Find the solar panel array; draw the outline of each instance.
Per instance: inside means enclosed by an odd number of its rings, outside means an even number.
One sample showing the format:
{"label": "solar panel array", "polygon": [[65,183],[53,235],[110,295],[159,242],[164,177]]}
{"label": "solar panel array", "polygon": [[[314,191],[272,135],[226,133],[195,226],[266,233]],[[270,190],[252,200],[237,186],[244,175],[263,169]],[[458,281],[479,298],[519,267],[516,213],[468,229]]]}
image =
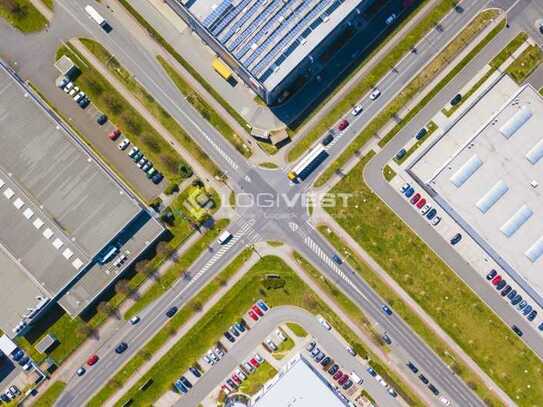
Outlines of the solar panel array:
{"label": "solar panel array", "polygon": [[223,44],[242,65],[263,82],[304,42],[306,38],[324,22],[345,0],[241,0],[236,4],[232,4],[232,0],[224,0],[203,20],[203,24],[216,39]]}

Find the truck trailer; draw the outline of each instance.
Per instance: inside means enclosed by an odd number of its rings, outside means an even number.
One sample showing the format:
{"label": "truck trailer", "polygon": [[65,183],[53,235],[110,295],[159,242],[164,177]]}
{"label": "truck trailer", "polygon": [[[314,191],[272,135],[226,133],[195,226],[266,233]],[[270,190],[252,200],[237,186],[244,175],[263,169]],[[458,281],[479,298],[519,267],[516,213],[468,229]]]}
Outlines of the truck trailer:
{"label": "truck trailer", "polygon": [[320,144],[309,152],[288,174],[288,178],[293,182],[297,182],[305,180],[309,176],[329,155],[324,146]]}
{"label": "truck trailer", "polygon": [[100,25],[105,32],[109,33],[112,29],[110,25],[108,23],[92,6],[88,5],[86,7],[85,5],[85,10],[90,17],[99,25]]}

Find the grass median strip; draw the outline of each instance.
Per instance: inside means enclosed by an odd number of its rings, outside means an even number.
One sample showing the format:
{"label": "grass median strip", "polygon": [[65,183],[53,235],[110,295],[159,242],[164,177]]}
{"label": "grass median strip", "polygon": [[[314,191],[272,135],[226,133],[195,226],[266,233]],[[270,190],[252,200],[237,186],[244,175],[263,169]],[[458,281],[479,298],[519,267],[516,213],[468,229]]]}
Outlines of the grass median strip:
{"label": "grass median strip", "polygon": [[413,310],[409,307],[405,303],[395,291],[386,284],[378,274],[359,257],[355,254],[351,247],[347,246],[340,238],[325,225],[321,225],[317,228],[329,241],[346,259],[356,272],[363,278],[426,343],[442,360],[446,364],[457,374],[490,406],[497,406],[502,404],[496,395],[485,386],[480,377],[462,362],[460,358],[450,349],[448,345],[437,336]]}
{"label": "grass median strip", "polygon": [[54,405],[56,401],[64,390],[67,384],[61,381],[56,381],[50,385],[48,389],[37,398],[33,403],[33,407],[49,407]]}
{"label": "grass median strip", "polygon": [[86,93],[99,110],[103,111],[116,126],[138,147],[170,181],[178,182],[182,180],[179,170],[180,165],[188,165],[177,153],[160,135],[128,102],[121,94],[117,92],[107,80],[80,54],[76,51],[65,46],[61,46],[56,52],[56,59],[63,55],[70,57],[78,66],[81,73],[76,80],[76,85]]}
{"label": "grass median strip", "polygon": [[[332,193],[351,193],[352,197],[348,208],[325,208],[336,220],[383,268],[442,328],[514,401],[521,405],[537,405],[543,398],[543,364],[532,352],[456,274],[372,192],[363,181],[363,168],[374,154],[369,154],[342,180],[332,189]],[[507,358],[496,358],[497,353],[509,355]]]}
{"label": "grass median strip", "polygon": [[163,68],[182,94],[185,95],[185,99],[227,140],[235,147],[237,151],[247,158],[251,157],[252,153],[250,149],[221,116],[195,91],[191,88],[187,81],[161,56],[157,56],[157,59]]}
{"label": "grass median strip", "polygon": [[253,395],[257,393],[263,386],[263,385],[277,374],[277,370],[273,366],[267,362],[265,362],[258,367],[253,374],[249,375],[247,379],[240,385],[239,391],[248,395]]}
{"label": "grass median strip", "polygon": [[306,152],[313,143],[330,128],[349,110],[354,106],[359,103],[360,99],[388,73],[405,55],[409,53],[422,38],[430,31],[436,27],[436,22],[440,20],[455,7],[457,2],[450,0],[441,0],[428,14],[424,19],[409,32],[403,38],[387,55],[356,84],[344,98],[331,109],[321,121],[315,125],[303,139],[298,141],[296,145],[289,151],[288,160],[293,161],[297,159]]}
{"label": "grass median strip", "polygon": [[425,135],[423,136],[418,140],[408,149],[406,153],[401,159],[397,160],[395,160],[398,164],[402,164],[404,162],[428,139],[428,137],[438,129],[438,127],[436,123],[432,121],[430,121],[425,127],[427,131]]}
{"label": "grass median strip", "polygon": [[[106,67],[131,93],[175,138],[186,150],[191,152],[195,159],[208,171],[214,175],[220,173],[219,169],[211,159],[185,131],[177,122],[143,87],[139,82],[134,79],[133,75],[120,65],[116,58],[109,53],[102,45],[95,41],[90,39],[83,38],[79,40],[95,57],[103,63]],[[144,136],[141,142],[149,144],[153,148],[153,140]]]}
{"label": "grass median strip", "polygon": [[289,322],[285,324],[287,325],[287,326],[297,337],[302,338],[306,337],[308,334],[305,329],[298,324]]}
{"label": "grass median strip", "polygon": [[517,84],[521,85],[538,66],[539,66],[543,59],[543,53],[540,47],[536,45],[529,45],[519,56],[507,69],[507,72]]}
{"label": "grass median strip", "polygon": [[[198,292],[195,297],[182,307],[169,323],[150,340],[132,359],[127,362],[89,402],[88,407],[98,407],[104,405],[105,402],[124,386],[127,381],[139,368],[143,364],[152,357],[152,355],[160,349],[169,338],[169,335],[173,333],[181,327],[192,317],[201,310],[203,306],[249,259],[253,253],[252,249],[245,249],[214,279]],[[177,365],[176,361],[173,366]]]}
{"label": "grass median strip", "polygon": [[[468,26],[410,82],[361,132],[339,156],[321,175],[315,182],[315,186],[323,186],[335,172],[339,170],[356,151],[363,147],[365,143],[377,134],[416,94],[420,92],[447,66],[457,53],[464,49],[471,40],[485,28],[478,19],[490,23],[492,19],[497,18],[495,14],[484,14],[492,11],[497,12],[497,10],[490,10],[482,13],[470,24],[480,27],[479,31],[475,31]],[[413,117],[427,105],[434,96],[438,93],[505,27],[505,19],[498,25],[476,45],[439,83],[425,95],[419,103],[414,107],[378,142],[381,148],[396,135]]]}
{"label": "grass median strip", "polygon": [[[171,388],[174,381],[180,375],[219,339],[226,328],[241,317],[256,299],[263,298],[271,307],[288,304],[302,307],[315,314],[321,314],[343,335],[347,333],[347,340],[357,337],[348,329],[342,320],[331,311],[324,303],[280,258],[273,256],[265,256],[254,265],[221,299],[217,304],[210,309],[190,331],[169,350],[167,354],[140,379],[123,397],[116,405],[122,405],[130,400],[136,405],[150,405]],[[281,284],[274,284],[275,289],[266,284],[266,276],[272,273],[280,278]],[[137,390],[151,378],[153,383],[144,391]]]}
{"label": "grass median strip", "polygon": [[32,3],[30,0],[0,0],[0,17],[3,17],[7,22],[20,31],[24,33],[29,33],[43,30],[47,24],[47,20]]}

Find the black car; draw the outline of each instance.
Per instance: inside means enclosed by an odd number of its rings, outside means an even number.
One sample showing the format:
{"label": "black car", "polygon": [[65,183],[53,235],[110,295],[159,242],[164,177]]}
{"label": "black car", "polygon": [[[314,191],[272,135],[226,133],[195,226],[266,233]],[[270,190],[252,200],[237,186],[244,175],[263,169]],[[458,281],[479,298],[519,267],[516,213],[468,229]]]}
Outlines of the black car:
{"label": "black car", "polygon": [[420,377],[419,378],[424,384],[428,384],[429,382],[429,380],[422,374],[418,376]]}
{"label": "black car", "polygon": [[322,141],[322,145],[325,146],[329,145],[333,140],[334,139],[334,135],[333,134],[329,132],[323,139]]}
{"label": "black car", "polygon": [[400,160],[401,159],[406,155],[407,151],[406,152],[405,148],[403,148],[399,150],[395,157],[396,160]]}
{"label": "black car", "polygon": [[326,366],[331,363],[331,358],[328,356],[327,356],[320,362],[322,366]]}
{"label": "black car", "polygon": [[30,358],[27,356],[25,356],[18,361],[19,365],[23,366],[29,362]]}
{"label": "black car", "polygon": [[407,367],[408,365],[408,367],[412,372],[416,374],[417,373],[419,369],[411,362],[408,362]]}
{"label": "black car", "polygon": [[422,128],[417,133],[415,137],[417,141],[421,139],[427,134],[427,130],[426,128]]}
{"label": "black car", "polygon": [[231,379],[227,379],[226,381],[229,387],[233,389],[237,389],[238,387],[238,385]]}
{"label": "black car", "polygon": [[392,342],[390,338],[387,334],[385,334],[382,336],[382,340],[388,345],[391,345]]}
{"label": "black car", "polygon": [[515,332],[519,337],[523,335],[523,332],[515,325],[513,325],[512,328],[513,332]]}
{"label": "black car", "polygon": [[496,290],[500,290],[504,288],[506,284],[507,284],[505,279],[503,279],[495,286]]}
{"label": "black car", "polygon": [[515,305],[519,304],[522,300],[522,296],[521,295],[517,295],[512,301],[511,299],[511,304],[514,305]]}
{"label": "black car", "polygon": [[126,342],[122,342],[115,348],[115,352],[119,354],[123,353],[128,347],[128,346]]}
{"label": "black car", "polygon": [[233,343],[235,342],[235,338],[227,331],[225,331],[224,334],[225,338],[230,342]]}
{"label": "black car", "polygon": [[349,379],[342,385],[344,386],[342,386],[344,390],[346,390],[350,388],[353,384],[353,382]]}
{"label": "black car", "polygon": [[166,316],[170,318],[174,316],[178,310],[178,308],[174,306],[167,310],[166,315]]}
{"label": "black car", "polygon": [[335,253],[332,257],[333,260],[336,264],[341,265],[342,263],[342,259],[336,254]]}
{"label": "black car", "polygon": [[451,99],[450,104],[453,106],[457,105],[462,100],[462,96],[461,94],[457,94]]}
{"label": "black car", "polygon": [[508,285],[500,292],[501,296],[505,297],[512,289],[510,285]]}
{"label": "black car", "polygon": [[491,280],[497,275],[497,271],[495,269],[491,269],[493,270],[490,270],[486,276],[486,279],[490,281]]}
{"label": "black car", "polygon": [[454,245],[455,245],[461,241],[462,237],[463,236],[459,233],[458,233],[452,237],[450,241],[451,244]]}
{"label": "black car", "polygon": [[328,370],[328,372],[330,375],[334,375],[339,370],[339,366],[336,364],[332,365]]}
{"label": "black car", "polygon": [[188,388],[192,388],[192,384],[190,382],[185,376],[181,376],[179,380],[183,383],[182,384]]}
{"label": "black car", "polygon": [[78,103],[79,106],[83,109],[84,109],[89,106],[90,102],[90,100],[88,98],[84,97]]}
{"label": "black car", "polygon": [[368,366],[367,371],[372,377],[376,377],[377,375],[377,374],[373,368],[369,367]]}
{"label": "black car", "polygon": [[230,327],[229,332],[236,337],[239,337],[240,333],[236,327],[235,325],[234,325]]}
{"label": "black car", "polygon": [[439,391],[438,390],[433,384],[429,384],[428,387],[431,392],[435,395],[439,395]]}
{"label": "black car", "polygon": [[201,377],[201,373],[197,367],[192,366],[192,367],[189,368],[189,370],[194,376],[198,378]]}
{"label": "black car", "polygon": [[383,305],[382,308],[385,313],[390,316],[391,314],[392,316],[392,311],[387,305]]}
{"label": "black car", "polygon": [[100,125],[104,125],[107,121],[107,116],[104,114],[98,114],[96,118],[96,122]]}
{"label": "black car", "polygon": [[163,179],[164,178],[162,174],[160,173],[155,173],[157,174],[153,175],[151,179],[154,184],[159,184]]}

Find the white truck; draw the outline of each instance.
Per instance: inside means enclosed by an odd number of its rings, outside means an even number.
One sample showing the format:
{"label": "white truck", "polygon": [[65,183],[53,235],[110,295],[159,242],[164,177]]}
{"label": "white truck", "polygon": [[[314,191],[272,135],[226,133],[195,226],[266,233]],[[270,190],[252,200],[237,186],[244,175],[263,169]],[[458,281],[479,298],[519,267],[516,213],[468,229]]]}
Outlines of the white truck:
{"label": "white truck", "polygon": [[225,230],[218,238],[218,240],[219,244],[223,245],[227,243],[233,236],[228,230]]}
{"label": "white truck", "polygon": [[86,7],[85,5],[85,10],[90,17],[99,25],[100,25],[105,32],[109,33],[112,29],[112,28],[108,23],[92,6],[88,5]]}

